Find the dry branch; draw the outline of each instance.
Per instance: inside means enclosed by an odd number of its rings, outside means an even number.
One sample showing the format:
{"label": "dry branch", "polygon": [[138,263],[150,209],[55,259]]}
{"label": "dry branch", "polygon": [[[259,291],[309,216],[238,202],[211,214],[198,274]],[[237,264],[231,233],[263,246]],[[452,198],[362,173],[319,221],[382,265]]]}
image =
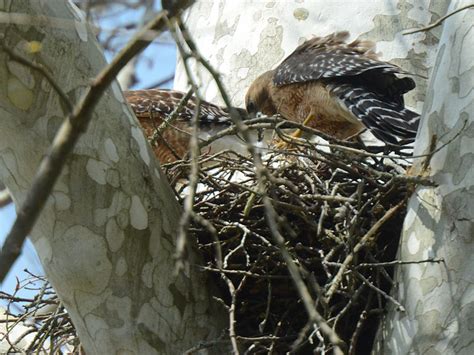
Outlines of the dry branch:
{"label": "dry branch", "polygon": [[466,10],[470,8],[474,8],[474,4],[470,4],[462,7],[440,18],[436,21],[422,28],[417,29],[404,32],[403,34],[406,35],[422,32],[425,32],[430,30],[441,25],[446,19],[462,11]]}

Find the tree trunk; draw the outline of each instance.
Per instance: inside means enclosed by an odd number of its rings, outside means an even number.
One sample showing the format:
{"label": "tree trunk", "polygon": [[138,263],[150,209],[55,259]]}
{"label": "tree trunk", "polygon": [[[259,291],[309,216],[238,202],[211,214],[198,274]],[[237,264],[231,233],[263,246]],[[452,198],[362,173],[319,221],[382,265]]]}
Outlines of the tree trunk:
{"label": "tree trunk", "polygon": [[[70,314],[87,354],[133,353],[138,354],[164,353],[169,354],[180,353],[200,342],[217,338],[225,325],[222,311],[210,298],[211,285],[195,266],[175,278],[173,256],[180,209],[130,109],[126,104],[118,86],[115,82],[105,93],[94,111],[92,121],[70,158],[32,233],[31,237],[48,277]],[[2,2],[0,33],[5,35],[1,41],[11,50],[45,67],[73,103],[77,102],[93,77],[104,67],[105,61],[94,34],[86,24],[84,18],[70,2],[60,0],[40,1],[17,0]],[[3,84],[0,90],[0,179],[9,189],[19,207],[23,201],[41,160],[66,114],[58,95],[39,72],[15,61],[0,47],[0,80]],[[195,255],[189,255],[193,267],[199,262]]]}
{"label": "tree trunk", "polygon": [[[423,170],[427,158],[416,159],[414,172],[429,174],[439,187],[418,187],[409,202],[399,254],[399,258],[404,261],[416,261],[434,257],[444,259],[444,263],[425,263],[404,265],[398,268],[396,279],[397,284],[396,297],[407,309],[403,314],[391,307],[381,328],[375,353],[404,354],[410,353],[451,354],[474,354],[474,348],[474,274],[473,263],[474,247],[473,243],[474,233],[474,93],[474,38],[473,34],[474,14],[472,8],[452,16],[445,21],[436,59],[436,63],[431,77],[415,154],[429,154],[432,140],[436,138],[436,148],[444,146],[430,158],[428,170]],[[465,0],[452,2],[448,13],[473,2]]]}

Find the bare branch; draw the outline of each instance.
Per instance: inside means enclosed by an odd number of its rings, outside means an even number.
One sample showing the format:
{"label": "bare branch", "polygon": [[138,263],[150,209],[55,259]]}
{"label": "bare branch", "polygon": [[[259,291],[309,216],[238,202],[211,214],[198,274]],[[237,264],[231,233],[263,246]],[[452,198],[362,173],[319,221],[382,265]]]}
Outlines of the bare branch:
{"label": "bare branch", "polygon": [[421,32],[425,32],[430,30],[441,25],[446,19],[457,13],[465,10],[470,8],[474,8],[474,4],[470,4],[462,7],[440,18],[436,21],[433,23],[428,25],[428,26],[418,29],[407,31],[403,33],[403,35],[407,35]]}
{"label": "bare branch", "polygon": [[2,35],[0,38],[0,44],[3,50],[14,60],[24,65],[37,71],[43,75],[53,88],[59,96],[66,108],[66,113],[68,114],[72,112],[73,106],[71,102],[65,93],[50,73],[46,69],[43,65],[34,62],[22,56],[6,46]]}

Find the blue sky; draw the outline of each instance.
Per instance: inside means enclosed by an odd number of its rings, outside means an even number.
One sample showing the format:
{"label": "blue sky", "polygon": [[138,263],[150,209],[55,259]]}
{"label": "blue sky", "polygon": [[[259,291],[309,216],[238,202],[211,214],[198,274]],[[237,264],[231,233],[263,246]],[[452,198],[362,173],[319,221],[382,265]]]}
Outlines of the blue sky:
{"label": "blue sky", "polygon": [[[176,49],[174,43],[165,36],[150,45],[141,56],[136,66],[137,70],[136,74],[138,81],[132,88],[134,89],[147,88],[156,84],[174,73],[176,60]],[[0,286],[0,290],[10,293],[14,292],[17,282],[17,276],[21,281],[28,275],[22,270],[27,269],[35,274],[42,274],[41,266],[38,258],[30,241],[28,240],[20,257],[17,261],[4,282]],[[139,21],[143,15],[143,11],[127,11],[103,21],[100,26],[110,29],[129,23]],[[0,244],[3,245],[4,239],[8,233],[15,219],[15,208],[13,204],[0,208]],[[124,45],[133,33],[131,32],[117,39],[119,45]],[[174,82],[171,81],[161,87],[171,88]],[[110,53],[106,53],[107,60],[110,60],[114,56]],[[0,305],[6,304],[0,300]]]}
{"label": "blue sky", "polygon": [[[173,74],[175,70],[176,56],[176,47],[170,35],[165,33],[148,46],[146,50],[140,55],[136,68],[136,72],[138,83],[131,88],[135,89],[148,88],[152,86]],[[112,32],[118,28],[128,28],[131,24],[140,25],[145,21],[152,19],[157,12],[161,9],[161,1],[155,1],[155,8],[144,15],[144,8],[140,8],[136,10],[121,11],[121,5],[116,5],[109,11],[112,15],[104,14],[100,22],[100,26],[103,31],[100,37],[103,42]],[[135,31],[130,31],[124,30],[110,42],[110,46],[114,48],[118,48],[124,45],[133,35]],[[109,60],[113,57],[114,53],[107,51],[105,57]],[[173,83],[171,81],[161,87],[171,88]]]}
{"label": "blue sky", "polygon": [[[17,282],[17,277],[20,281],[28,276],[23,270],[26,269],[35,274],[42,274],[41,266],[38,257],[35,252],[31,242],[28,239],[20,257],[15,263],[7,276],[0,290],[10,293],[14,292]],[[10,229],[14,221],[16,215],[15,212],[15,208],[13,204],[10,204],[0,209],[0,241],[2,245],[4,240]],[[0,305],[6,305],[6,301],[0,300]],[[20,295],[27,295],[27,292],[20,292]]]}

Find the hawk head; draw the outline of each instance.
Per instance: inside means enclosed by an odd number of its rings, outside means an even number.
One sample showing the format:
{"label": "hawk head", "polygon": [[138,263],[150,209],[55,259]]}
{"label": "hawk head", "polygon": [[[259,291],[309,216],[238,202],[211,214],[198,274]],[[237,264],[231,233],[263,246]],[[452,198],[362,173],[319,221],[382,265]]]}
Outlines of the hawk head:
{"label": "hawk head", "polygon": [[273,81],[274,71],[272,70],[266,72],[258,77],[252,84],[248,90],[245,99],[246,108],[249,116],[254,118],[258,112],[269,116],[276,114],[277,112],[271,97],[271,92],[273,85]]}

